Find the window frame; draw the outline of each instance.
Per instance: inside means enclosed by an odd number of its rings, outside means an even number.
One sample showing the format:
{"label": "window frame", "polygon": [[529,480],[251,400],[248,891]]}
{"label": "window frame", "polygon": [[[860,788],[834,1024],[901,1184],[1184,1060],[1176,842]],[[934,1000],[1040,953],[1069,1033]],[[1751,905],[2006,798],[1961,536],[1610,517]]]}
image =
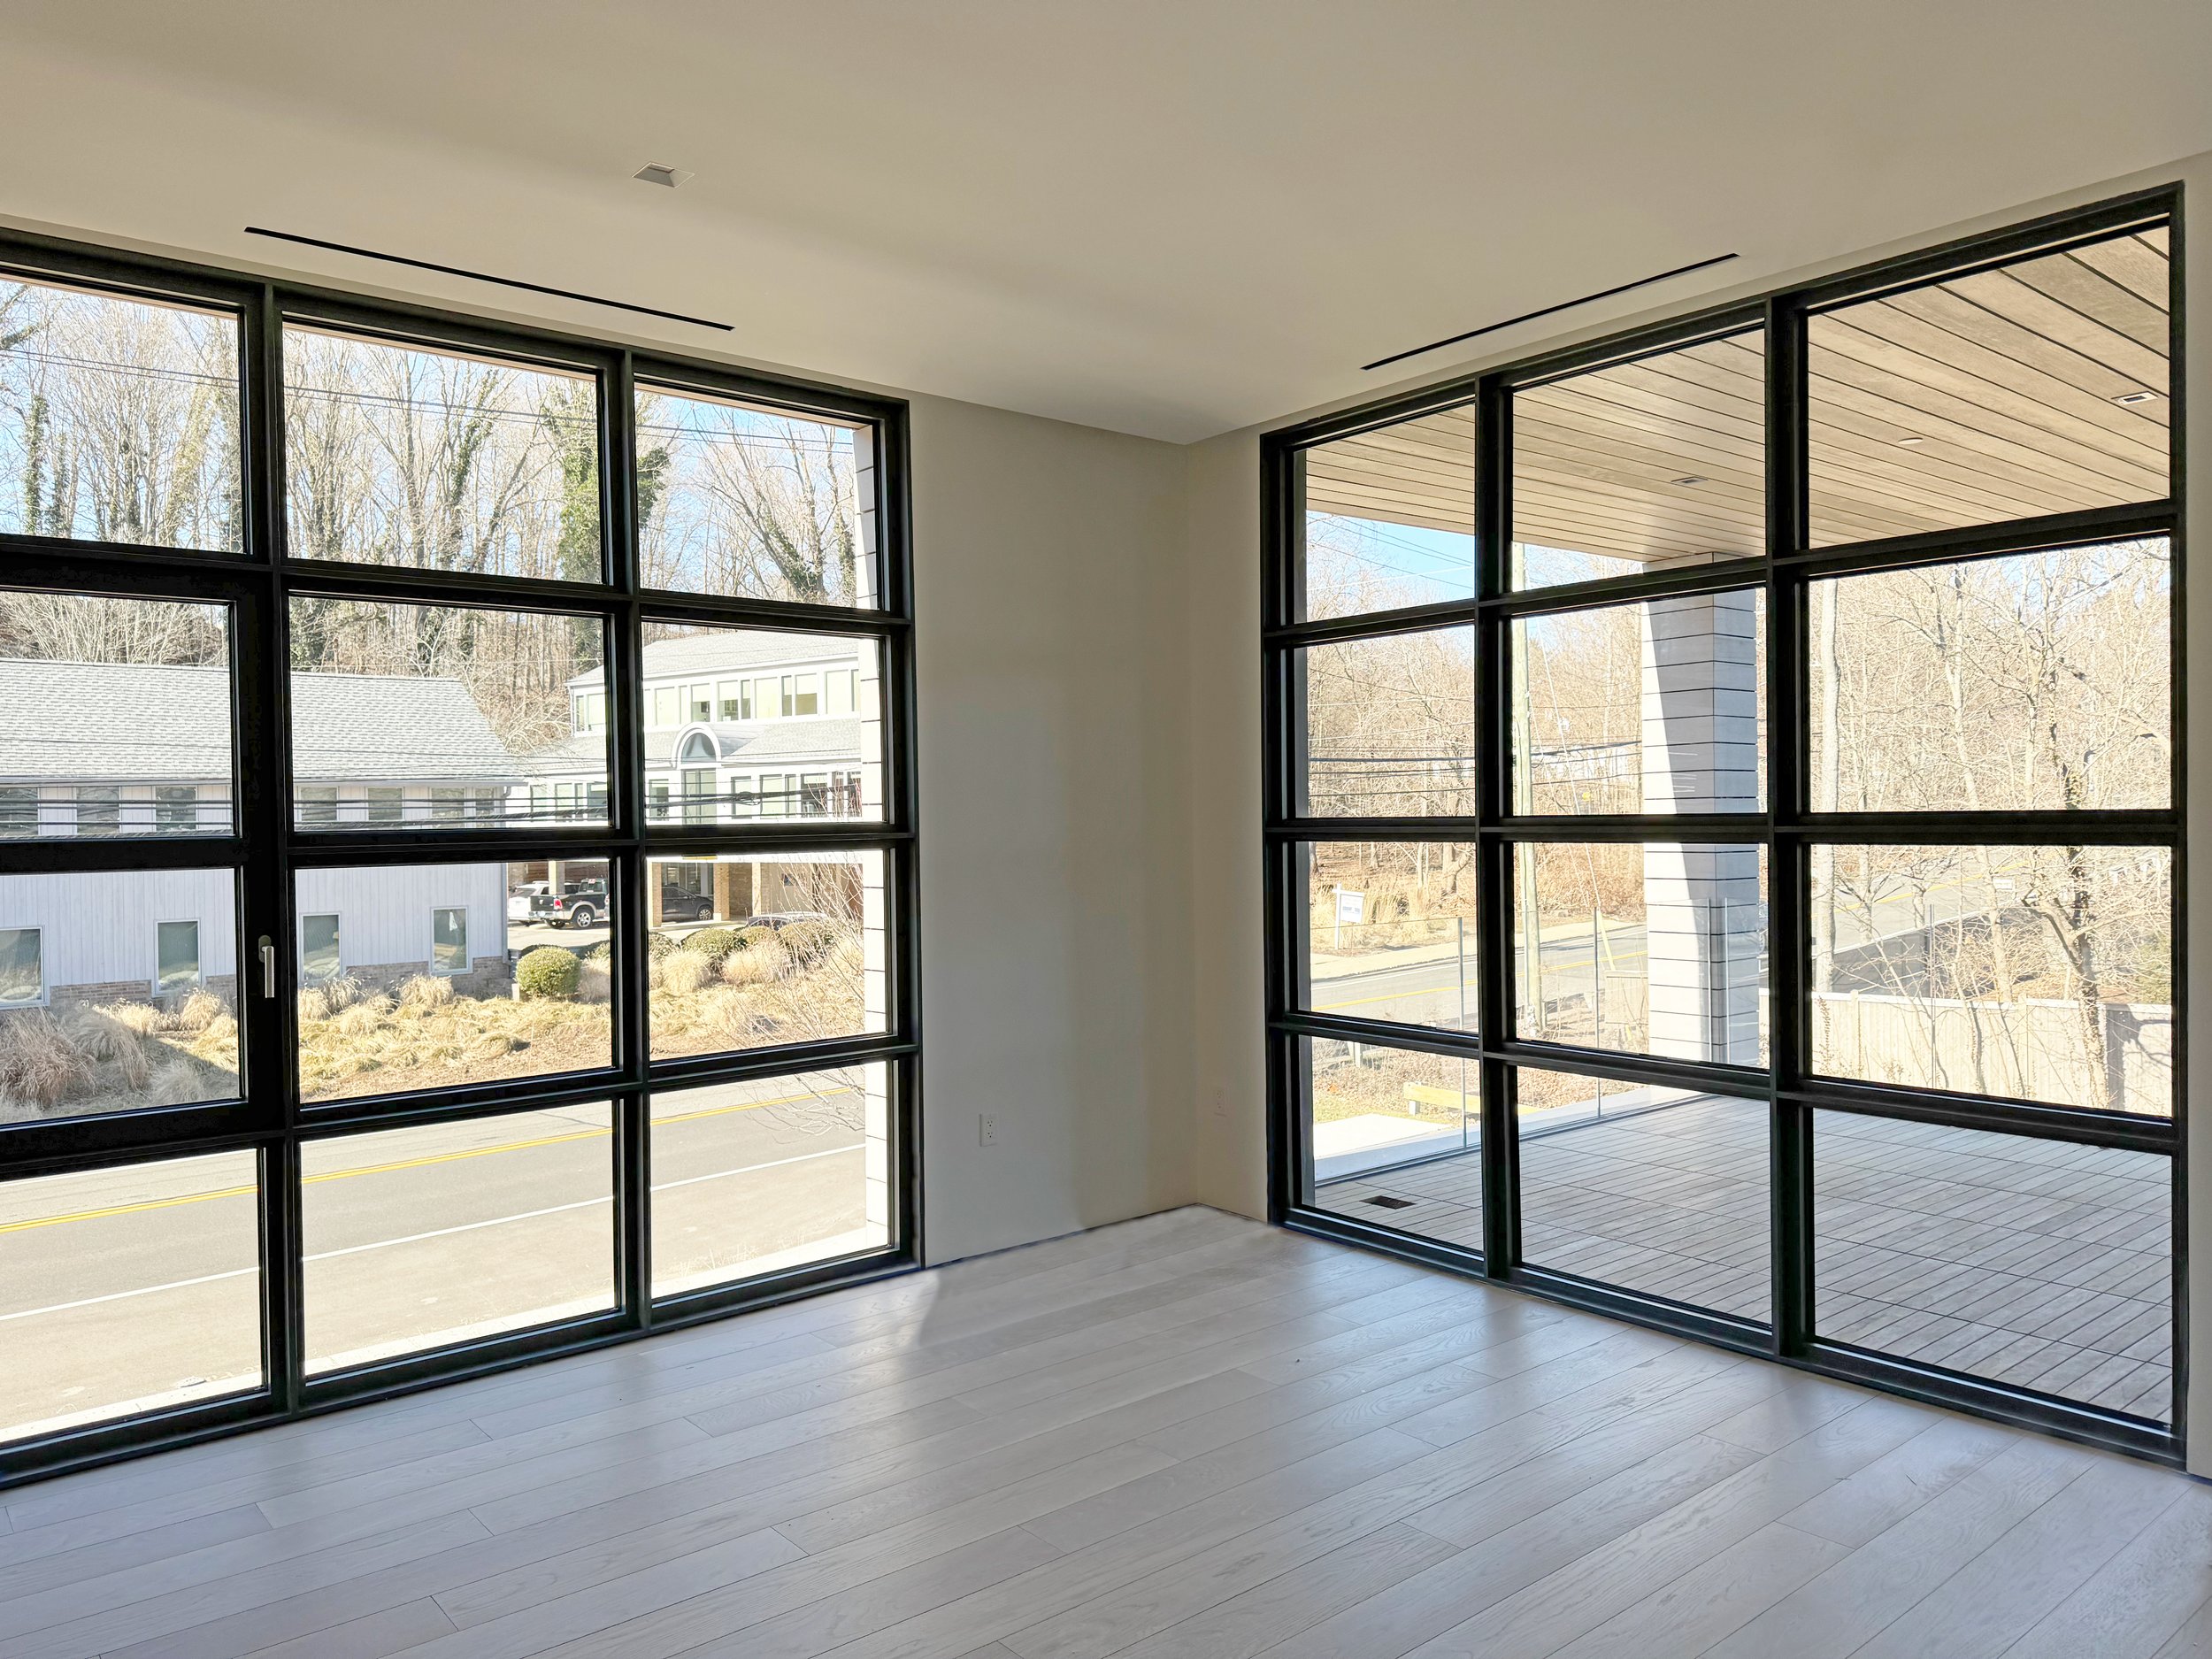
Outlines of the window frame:
{"label": "window frame", "polygon": [[[0,1125],[0,1180],[146,1163],[219,1148],[252,1148],[260,1164],[265,1384],[257,1391],[0,1444],[0,1486],[563,1353],[577,1352],[915,1268],[923,1260],[918,1159],[920,1079],[913,627],[906,402],[547,325],[525,325],[26,233],[0,233],[0,272],[118,295],[183,303],[234,319],[240,342],[239,473],[244,548],[222,553],[45,536],[0,535],[12,588],[219,603],[228,609],[234,756],[227,822],[190,835],[134,832],[134,861],[153,869],[230,869],[237,892],[242,1076],[236,1098],[90,1118]],[[616,1102],[616,1309],[309,1379],[301,1365],[298,1176],[303,1141],[335,1133],[605,1100]],[[297,996],[303,946],[296,878],[305,871],[400,864],[515,862],[550,857],[604,863],[615,911],[613,1064],[530,1079],[303,1104],[298,1096]],[[598,385],[601,579],[537,579],[294,558],[288,554],[283,327],[289,323],[588,373]],[[569,611],[596,616],[606,632],[605,716],[612,760],[604,823],[509,824],[472,795],[465,821],[371,821],[360,798],[341,803],[336,823],[311,829],[293,823],[287,631],[293,597]],[[708,844],[764,856],[817,848],[882,849],[888,914],[886,1034],[657,1062],[648,1052],[647,861]],[[683,1084],[780,1076],[879,1060],[887,1073],[885,1245],[657,1302],[650,1292],[648,1103],[653,1090]],[[882,821],[687,825],[653,815],[645,787],[649,696],[641,679],[643,629],[650,623],[765,628],[876,641],[882,680]],[[874,606],[819,605],[648,588],[639,575],[634,391],[641,382],[837,421],[867,436],[856,483],[873,525]],[[95,872],[115,862],[114,837],[33,834],[0,849],[0,868],[22,872]]]}
{"label": "window frame", "polygon": [[[1270,1217],[1281,1225],[1370,1246],[1705,1341],[2170,1463],[2179,1463],[2186,1425],[2186,948],[2179,902],[2186,883],[2184,823],[2183,259],[2179,190],[2167,187],[1440,382],[1261,436],[1263,787]],[[1809,810],[1807,593],[1817,578],[2124,539],[2165,535],[2173,549],[2171,622],[2172,793],[2166,809],[2018,813],[1815,813]],[[1831,308],[2162,224],[2170,227],[2171,494],[2161,500],[1841,545],[1812,545],[1809,532],[1807,321]],[[1914,841],[2158,847],[2173,858],[2174,1110],[2168,1118],[1838,1079],[1810,1070],[1810,848]],[[1813,1322],[1811,1123],[1816,1108],[2162,1153],[2172,1164],[2172,1419],[2162,1424],[1823,1339]],[[1759,556],[1523,590],[1511,586],[1513,394],[1577,374],[1755,328],[1764,333],[1766,531]],[[1525,842],[1757,843],[1769,856],[1770,1064],[1760,1067],[1624,1054],[1523,1038],[1513,1032],[1512,849]],[[1513,809],[1510,632],[1518,620],[1602,605],[1750,589],[1765,594],[1765,804],[1760,812],[1521,815]],[[1766,1321],[1748,1321],[1523,1263],[1512,1075],[1525,1066],[1632,1083],[1678,1084],[1768,1103],[1772,1304]],[[1482,1248],[1467,1248],[1318,1209],[1312,1202],[1304,1042],[1315,1037],[1394,1045],[1477,1062],[1482,1083]],[[1302,649],[1455,626],[1474,627],[1477,810],[1462,817],[1303,817],[1306,719]],[[1343,616],[1308,617],[1303,586],[1303,451],[1421,417],[1471,408],[1476,582],[1471,597]],[[1354,841],[1467,842],[1476,849],[1479,1019],[1466,1033],[1306,1011],[1307,847]]]}

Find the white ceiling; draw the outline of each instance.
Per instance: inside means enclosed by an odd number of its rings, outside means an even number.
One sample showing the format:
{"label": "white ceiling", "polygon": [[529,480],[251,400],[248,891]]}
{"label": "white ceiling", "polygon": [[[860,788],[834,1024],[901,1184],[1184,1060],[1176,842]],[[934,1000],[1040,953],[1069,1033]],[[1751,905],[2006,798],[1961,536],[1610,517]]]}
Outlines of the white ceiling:
{"label": "white ceiling", "polygon": [[[0,94],[8,120],[0,215],[495,310],[1186,442],[1449,365],[1449,352],[1371,376],[1357,365],[1386,353],[1723,251],[1741,260],[1609,304],[1610,315],[1778,273],[2212,149],[2212,7],[2199,0],[1559,0],[1519,5],[1456,0],[11,0],[0,12]],[[250,222],[730,321],[732,335],[640,319],[242,236]],[[674,193],[630,179],[648,161],[696,173]],[[1486,351],[1586,319],[1580,312],[1479,342]]]}

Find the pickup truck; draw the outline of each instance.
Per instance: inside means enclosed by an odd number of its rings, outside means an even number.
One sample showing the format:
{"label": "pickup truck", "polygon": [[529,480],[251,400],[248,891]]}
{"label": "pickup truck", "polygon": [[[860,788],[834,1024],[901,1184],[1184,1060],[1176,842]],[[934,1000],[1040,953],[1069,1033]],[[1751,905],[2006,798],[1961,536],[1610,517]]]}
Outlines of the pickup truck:
{"label": "pickup truck", "polygon": [[535,922],[555,926],[591,927],[609,914],[607,887],[603,879],[566,882],[557,895],[545,881],[527,883],[510,894],[507,914],[511,922]]}

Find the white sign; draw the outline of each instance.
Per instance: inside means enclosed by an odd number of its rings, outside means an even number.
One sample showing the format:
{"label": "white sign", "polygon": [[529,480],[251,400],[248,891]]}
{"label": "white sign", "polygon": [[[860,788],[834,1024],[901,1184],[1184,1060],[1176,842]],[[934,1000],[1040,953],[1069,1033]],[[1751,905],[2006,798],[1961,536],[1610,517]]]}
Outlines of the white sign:
{"label": "white sign", "polygon": [[1335,919],[1338,925],[1360,925],[1363,922],[1364,895],[1363,892],[1338,887],[1335,891]]}

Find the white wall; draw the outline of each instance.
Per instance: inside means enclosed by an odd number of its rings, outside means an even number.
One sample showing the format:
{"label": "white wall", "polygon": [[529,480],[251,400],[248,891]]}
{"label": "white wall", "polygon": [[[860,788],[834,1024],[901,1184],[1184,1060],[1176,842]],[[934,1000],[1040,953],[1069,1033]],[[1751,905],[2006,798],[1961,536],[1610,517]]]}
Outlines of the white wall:
{"label": "white wall", "polygon": [[142,981],[150,995],[156,977],[157,923],[189,920],[199,922],[200,966],[203,980],[235,974],[236,902],[233,878],[228,870],[117,870],[95,872],[7,875],[0,879],[0,928],[39,927],[42,965],[47,993],[73,987]]}
{"label": "white wall", "polygon": [[341,964],[347,970],[419,963],[426,972],[432,958],[433,908],[466,907],[467,946],[472,960],[505,954],[505,865],[495,863],[444,865],[373,866],[310,869],[298,873],[297,915],[339,914]]}
{"label": "white wall", "polygon": [[[957,403],[922,398],[912,406],[912,463],[919,685],[926,1253],[940,1261],[1161,1209],[1188,1198],[1190,950],[1184,685],[1183,452],[1173,446]],[[978,1117],[999,1118],[996,1144],[979,1145]]]}

